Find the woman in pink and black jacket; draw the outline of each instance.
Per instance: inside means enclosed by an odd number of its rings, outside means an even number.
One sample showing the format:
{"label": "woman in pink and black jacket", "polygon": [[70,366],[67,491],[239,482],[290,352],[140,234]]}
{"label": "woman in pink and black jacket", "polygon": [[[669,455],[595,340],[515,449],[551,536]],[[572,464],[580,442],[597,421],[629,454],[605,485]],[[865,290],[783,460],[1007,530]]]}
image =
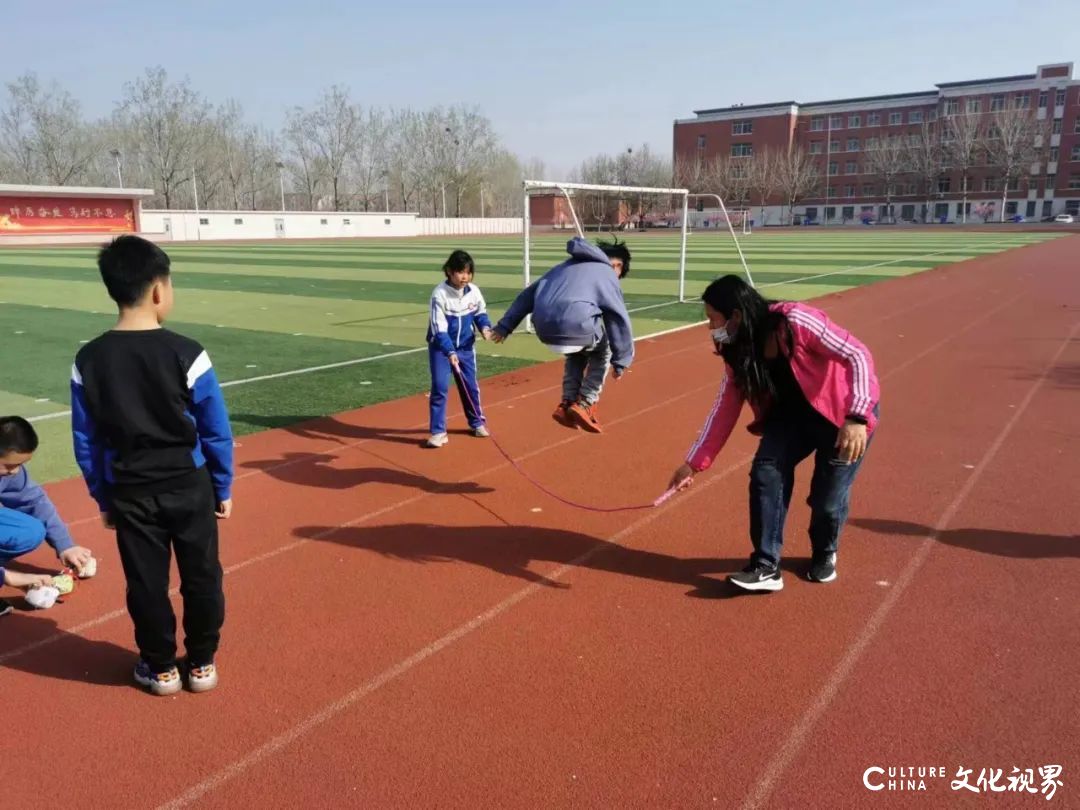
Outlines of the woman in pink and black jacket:
{"label": "woman in pink and black jacket", "polygon": [[813,556],[808,578],[819,583],[835,580],[838,540],[847,517],[851,487],[876,428],[879,412],[879,387],[870,351],[847,331],[833,324],[821,310],[799,303],[768,301],[738,276],[729,275],[713,281],[702,295],[717,353],[724,360],[726,373],[714,406],[685,463],[675,473],[670,484],[681,489],[692,484],[693,475],[708,469],[726,442],[736,424],[744,402],[749,401],[755,418],[748,429],[761,439],[750,473],[750,528],[754,550],[746,569],[727,578],[730,583],[750,591],[778,591],[784,586],[779,570],[785,519],[792,495],[796,466],[813,453],[814,469],[808,502],[812,511],[809,532]]}

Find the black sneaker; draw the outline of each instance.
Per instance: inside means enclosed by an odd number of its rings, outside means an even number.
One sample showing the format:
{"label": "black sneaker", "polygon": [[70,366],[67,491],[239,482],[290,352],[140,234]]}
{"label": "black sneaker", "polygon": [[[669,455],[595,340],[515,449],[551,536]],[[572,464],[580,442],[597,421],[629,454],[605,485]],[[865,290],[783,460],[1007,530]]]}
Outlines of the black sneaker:
{"label": "black sneaker", "polygon": [[808,579],[813,582],[826,583],[834,581],[837,577],[836,568],[836,553],[830,553],[823,555],[814,557],[812,561],[811,567],[807,575]]}
{"label": "black sneaker", "polygon": [[781,574],[777,569],[761,564],[750,564],[739,573],[727,576],[727,581],[736,586],[749,591],[778,591],[783,589],[783,582]]}
{"label": "black sneaker", "polygon": [[13,607],[9,601],[0,598],[0,616],[7,615],[13,611]]}

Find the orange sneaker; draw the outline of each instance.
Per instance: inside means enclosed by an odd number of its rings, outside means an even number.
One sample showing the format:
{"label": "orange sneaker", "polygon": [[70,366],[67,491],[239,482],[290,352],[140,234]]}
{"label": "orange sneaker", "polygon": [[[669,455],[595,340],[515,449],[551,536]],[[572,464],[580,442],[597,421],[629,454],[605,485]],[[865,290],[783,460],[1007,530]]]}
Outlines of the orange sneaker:
{"label": "orange sneaker", "polygon": [[571,405],[568,410],[569,415],[577,425],[587,431],[595,433],[602,433],[602,428],[599,422],[597,414],[597,406],[588,404],[580,400]]}
{"label": "orange sneaker", "polygon": [[556,422],[565,427],[576,429],[577,426],[570,414],[571,403],[567,401],[561,401],[551,416]]}

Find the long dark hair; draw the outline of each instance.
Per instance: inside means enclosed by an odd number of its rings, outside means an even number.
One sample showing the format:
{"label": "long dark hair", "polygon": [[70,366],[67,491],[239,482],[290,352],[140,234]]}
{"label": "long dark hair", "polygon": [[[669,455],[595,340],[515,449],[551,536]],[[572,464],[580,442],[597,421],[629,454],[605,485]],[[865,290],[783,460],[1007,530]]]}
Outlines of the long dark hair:
{"label": "long dark hair", "polygon": [[700,298],[729,319],[737,309],[741,314],[741,321],[735,331],[733,342],[720,347],[721,355],[733,371],[734,381],[749,401],[763,407],[776,391],[765,361],[765,345],[770,335],[774,333],[783,316],[770,311],[771,300],[767,299],[737,275],[726,275],[711,282]]}

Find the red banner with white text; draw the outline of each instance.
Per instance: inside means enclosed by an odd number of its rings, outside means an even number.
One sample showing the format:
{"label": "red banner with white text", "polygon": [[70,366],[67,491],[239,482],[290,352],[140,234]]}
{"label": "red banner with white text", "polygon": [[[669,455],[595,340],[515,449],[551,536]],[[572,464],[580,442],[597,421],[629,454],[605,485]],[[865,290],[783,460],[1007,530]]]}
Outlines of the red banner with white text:
{"label": "red banner with white text", "polygon": [[131,232],[135,230],[134,202],[129,199],[109,199],[54,197],[17,197],[0,195],[0,237],[7,235],[57,234],[70,233],[110,233]]}

